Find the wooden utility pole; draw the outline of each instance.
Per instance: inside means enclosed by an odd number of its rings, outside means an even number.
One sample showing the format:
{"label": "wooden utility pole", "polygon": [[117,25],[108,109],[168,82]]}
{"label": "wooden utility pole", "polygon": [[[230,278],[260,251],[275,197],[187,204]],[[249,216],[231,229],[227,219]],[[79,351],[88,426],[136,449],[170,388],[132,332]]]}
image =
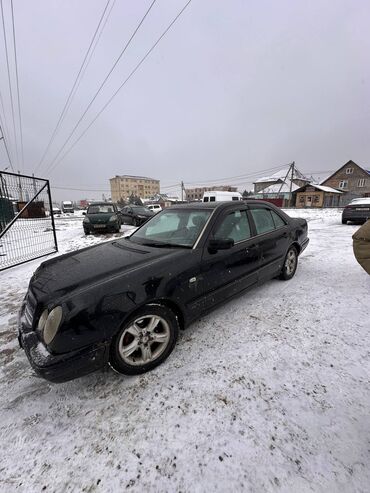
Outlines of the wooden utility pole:
{"label": "wooden utility pole", "polygon": [[289,205],[291,208],[292,204],[292,187],[294,175],[295,162],[293,161],[291,165],[291,175],[290,182],[289,199]]}

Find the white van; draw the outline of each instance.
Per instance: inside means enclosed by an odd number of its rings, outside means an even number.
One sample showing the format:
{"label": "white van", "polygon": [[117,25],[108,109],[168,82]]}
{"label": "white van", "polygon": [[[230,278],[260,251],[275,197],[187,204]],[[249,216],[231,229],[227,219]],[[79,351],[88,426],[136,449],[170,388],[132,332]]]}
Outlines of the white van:
{"label": "white van", "polygon": [[242,196],[239,192],[219,191],[207,191],[209,192],[204,192],[203,198],[203,202],[209,202],[230,201],[237,201],[242,200]]}
{"label": "white van", "polygon": [[149,204],[145,206],[150,210],[155,213],[162,211],[162,206],[161,208],[160,204]]}
{"label": "white van", "polygon": [[62,204],[62,212],[65,213],[74,213],[74,209],[73,205],[71,201],[63,201]]}

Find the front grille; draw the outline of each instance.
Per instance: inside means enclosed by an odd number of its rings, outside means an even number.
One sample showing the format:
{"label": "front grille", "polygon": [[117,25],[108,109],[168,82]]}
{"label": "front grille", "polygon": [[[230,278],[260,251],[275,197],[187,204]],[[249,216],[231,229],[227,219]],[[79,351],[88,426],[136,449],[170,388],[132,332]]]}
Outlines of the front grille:
{"label": "front grille", "polygon": [[35,315],[36,307],[37,303],[35,298],[29,288],[26,298],[26,302],[25,309],[24,313],[26,322],[31,328],[33,324],[34,313]]}
{"label": "front grille", "polygon": [[28,302],[27,301],[25,308],[25,313],[24,311],[25,318],[27,325],[32,326],[33,322],[33,312]]}

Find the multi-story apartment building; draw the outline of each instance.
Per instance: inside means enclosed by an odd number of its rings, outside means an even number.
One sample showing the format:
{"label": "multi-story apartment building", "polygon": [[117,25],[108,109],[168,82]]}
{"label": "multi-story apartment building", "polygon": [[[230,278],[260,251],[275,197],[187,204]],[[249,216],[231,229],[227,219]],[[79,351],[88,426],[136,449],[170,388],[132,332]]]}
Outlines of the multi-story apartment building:
{"label": "multi-story apartment building", "polygon": [[202,200],[204,192],[211,191],[226,191],[235,192],[237,191],[237,187],[233,187],[228,185],[221,185],[223,186],[202,187],[198,187],[190,189],[185,189],[186,195],[186,199],[189,200]]}
{"label": "multi-story apartment building", "polygon": [[148,177],[125,175],[116,175],[115,177],[110,179],[111,192],[112,202],[124,201],[132,195],[142,198],[148,198],[160,192],[160,181]]}

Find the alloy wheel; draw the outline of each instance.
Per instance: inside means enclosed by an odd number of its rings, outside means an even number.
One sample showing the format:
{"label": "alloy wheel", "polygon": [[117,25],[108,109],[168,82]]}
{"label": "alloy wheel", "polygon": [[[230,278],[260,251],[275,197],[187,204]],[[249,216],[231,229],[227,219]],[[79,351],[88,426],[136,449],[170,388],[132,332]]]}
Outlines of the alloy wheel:
{"label": "alloy wheel", "polygon": [[132,366],[140,366],[152,362],[161,356],[168,346],[170,339],[170,329],[169,325],[165,319],[157,315],[145,315],[134,320],[123,332],[118,343],[118,351],[120,356],[125,363]]}
{"label": "alloy wheel", "polygon": [[296,268],[297,260],[297,255],[294,249],[290,249],[286,257],[285,264],[285,270],[287,275],[290,276],[293,274]]}

